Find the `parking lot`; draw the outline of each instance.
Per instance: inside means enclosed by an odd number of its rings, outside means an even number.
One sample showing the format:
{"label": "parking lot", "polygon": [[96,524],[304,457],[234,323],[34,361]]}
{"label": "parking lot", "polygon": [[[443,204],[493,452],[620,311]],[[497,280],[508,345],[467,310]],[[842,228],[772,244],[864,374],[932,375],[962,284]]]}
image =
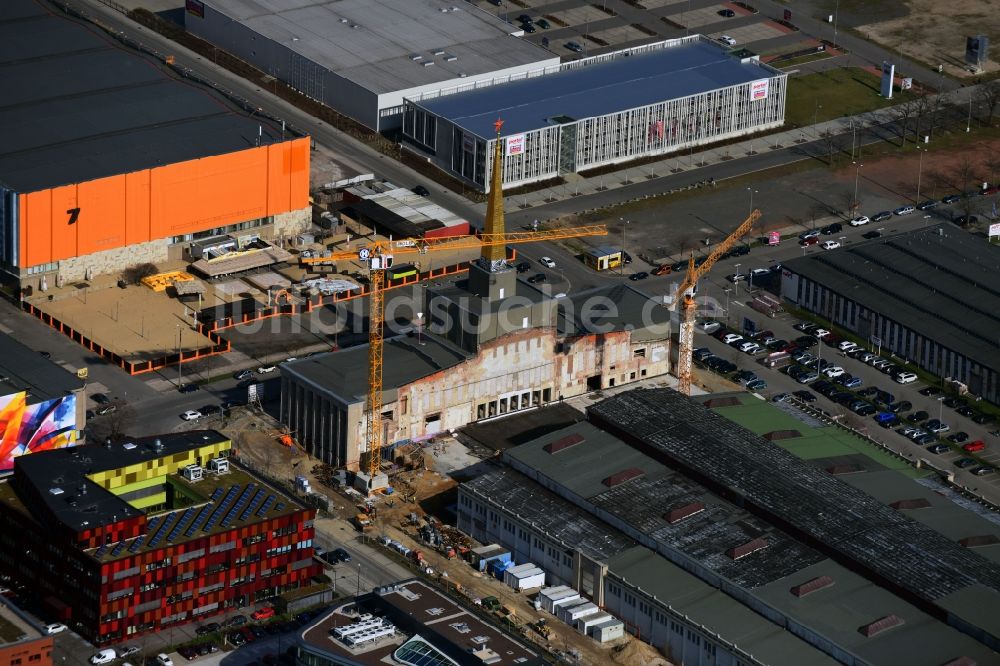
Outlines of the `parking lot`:
{"label": "parking lot", "polygon": [[[803,340],[792,352],[811,354],[799,363],[791,363],[782,367],[766,368],[761,362],[772,352],[809,334],[794,327],[804,325],[792,316],[783,314],[771,319],[740,304],[737,308],[740,318],[747,317],[758,322],[762,334],[758,338],[774,337],[771,349],[751,353],[739,352],[740,339],[728,344],[717,338],[726,335],[742,335],[740,331],[723,327],[710,335],[697,335],[695,345],[736,366],[737,372],[724,373],[743,385],[756,378],[766,382],[755,391],[766,398],[805,390],[812,394],[807,405],[820,410],[836,420],[913,461],[921,459],[944,471],[954,473],[958,484],[978,492],[994,502],[1000,500],[1000,478],[994,469],[1000,465],[1000,438],[993,434],[999,426],[994,420],[978,424],[972,418],[980,413],[975,402],[947,395],[919,380],[902,385],[868,362],[863,361],[865,350],[852,355],[824,342]],[[929,434],[922,445],[902,433],[904,428],[918,429]],[[960,447],[976,441],[984,442],[984,450],[970,453]],[[879,426],[876,417],[897,410],[896,419]],[[899,360],[877,355],[878,349],[868,351],[875,359],[884,358],[898,367]],[[982,465],[991,468],[980,476],[971,472]],[[939,434],[929,433],[935,421],[941,422]],[[964,468],[954,464],[962,459],[975,460]],[[823,396],[819,382],[832,385]],[[816,368],[828,363],[826,375]],[[695,363],[708,371],[704,360]],[[807,372],[797,381],[793,375]],[[949,441],[949,436],[963,441]],[[964,438],[954,436],[964,432]]]}

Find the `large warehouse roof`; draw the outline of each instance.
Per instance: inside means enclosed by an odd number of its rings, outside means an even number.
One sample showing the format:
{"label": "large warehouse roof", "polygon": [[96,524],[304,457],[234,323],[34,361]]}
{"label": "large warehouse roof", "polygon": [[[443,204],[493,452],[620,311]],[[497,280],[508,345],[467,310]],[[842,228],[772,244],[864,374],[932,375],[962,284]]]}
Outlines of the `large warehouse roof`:
{"label": "large warehouse roof", "polygon": [[[177,79],[156,61],[127,49],[98,29],[55,12],[35,0],[4,0],[0,5],[0,77],[4,93],[0,101],[0,186],[24,193],[255,147],[262,121],[249,118],[219,94],[197,84]],[[278,137],[266,124],[264,140],[270,142]]]}
{"label": "large warehouse roof", "polygon": [[498,114],[504,121],[505,135],[538,129],[546,125],[599,116],[772,77],[780,73],[753,61],[744,62],[696,35],[661,48],[573,68],[552,74],[421,101],[421,106],[481,137],[492,138]]}
{"label": "large warehouse roof", "polygon": [[630,391],[587,408],[592,422],[632,443],[665,464],[676,467],[758,515],[762,515],[843,564],[917,601],[925,608],[937,613],[944,606],[963,621],[992,633],[997,628],[977,617],[974,604],[956,602],[957,592],[978,596],[978,604],[1000,605],[1000,567],[957,543],[944,535],[904,515],[819,468],[798,459],[766,439],[735,424],[685,396],[668,389]]}
{"label": "large warehouse roof", "polygon": [[1000,370],[1000,286],[996,283],[1000,270],[1000,249],[951,225],[943,224],[853,245],[839,250],[793,259],[785,263],[785,268],[925,336],[990,368]]}
{"label": "large warehouse roof", "polygon": [[471,4],[448,0],[281,0],[208,0],[207,5],[268,39],[283,45],[335,73],[379,94],[535,63],[544,63],[555,58],[552,53],[528,41],[512,36],[515,28]]}

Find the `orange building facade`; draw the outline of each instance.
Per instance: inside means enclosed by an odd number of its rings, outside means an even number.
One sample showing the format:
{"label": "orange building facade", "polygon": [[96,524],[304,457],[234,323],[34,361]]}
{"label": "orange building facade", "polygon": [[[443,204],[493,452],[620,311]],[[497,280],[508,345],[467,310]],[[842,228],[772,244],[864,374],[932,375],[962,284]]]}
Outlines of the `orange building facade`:
{"label": "orange building facade", "polygon": [[182,239],[188,235],[303,209],[308,206],[310,139],[306,137],[221,155],[207,157],[35,192],[18,194],[17,266],[28,268],[161,239]]}

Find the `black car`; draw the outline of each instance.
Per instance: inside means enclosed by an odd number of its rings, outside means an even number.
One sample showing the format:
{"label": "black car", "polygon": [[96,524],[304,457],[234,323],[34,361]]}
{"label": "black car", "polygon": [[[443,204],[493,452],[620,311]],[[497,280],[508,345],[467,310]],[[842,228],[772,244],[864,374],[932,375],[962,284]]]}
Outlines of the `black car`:
{"label": "black car", "polygon": [[928,448],[928,451],[935,454],[939,454],[944,453],[950,450],[950,448],[947,444],[939,443]]}
{"label": "black car", "polygon": [[425,197],[429,196],[430,192],[427,188],[421,185],[416,185],[418,186],[413,187],[411,191],[417,195]]}
{"label": "black car", "polygon": [[106,405],[110,403],[110,399],[106,394],[100,393],[96,393],[91,396],[91,398],[94,402],[100,405]]}
{"label": "black car", "polygon": [[928,386],[920,390],[918,394],[925,396],[931,396],[936,395],[940,393],[940,389],[932,386]]}
{"label": "black car", "polygon": [[735,17],[735,12],[731,9],[722,9],[717,12],[719,16],[726,17]]}
{"label": "black car", "polygon": [[870,218],[872,222],[879,222],[893,218],[892,217],[892,211],[882,211],[877,213]]}
{"label": "black car", "polygon": [[749,246],[745,245],[736,245],[727,252],[727,255],[731,257],[737,257],[744,256],[749,254],[750,250]]}
{"label": "black car", "polygon": [[532,23],[533,19],[529,15],[525,14],[522,14],[517,17],[516,21],[523,23]]}
{"label": "black car", "polygon": [[843,228],[841,223],[833,223],[828,225],[821,228],[821,234],[826,235],[830,235],[835,234],[841,232]]}
{"label": "black car", "polygon": [[532,284],[535,284],[546,281],[546,275],[543,273],[538,273],[533,276],[528,278],[527,281]]}
{"label": "black car", "polygon": [[191,383],[187,383],[180,386],[178,390],[182,393],[189,393],[194,392],[199,390],[201,388],[197,384]]}
{"label": "black car", "polygon": [[873,230],[862,234],[862,237],[866,239],[875,239],[881,237],[881,232]]}
{"label": "black car", "polygon": [[897,414],[908,411],[912,408],[912,402],[904,400],[893,404],[889,405],[889,411]]}
{"label": "black car", "polygon": [[218,414],[223,411],[221,407],[217,405],[205,405],[197,410],[204,416]]}
{"label": "black car", "polygon": [[818,339],[813,336],[807,335],[798,337],[794,342],[801,348],[810,348],[818,345]]}
{"label": "black car", "polygon": [[518,273],[524,273],[531,269],[531,264],[527,261],[523,261],[516,264],[516,269]]}
{"label": "black car", "polygon": [[792,394],[804,402],[808,403],[812,403],[816,401],[817,397],[809,391],[804,390],[795,391],[795,392]]}
{"label": "black car", "polygon": [[969,458],[961,458],[956,460],[953,464],[958,467],[962,469],[968,468],[976,465],[979,463],[975,459]]}
{"label": "black car", "polygon": [[533,23],[521,23],[521,27],[524,32],[531,34],[537,31]]}
{"label": "black car", "polygon": [[47,351],[40,351],[38,352],[43,358],[47,359],[51,359],[51,353]]}
{"label": "black car", "polygon": [[337,560],[338,562],[342,562],[346,563],[351,561],[351,557],[349,553],[343,548],[337,548],[330,552]]}
{"label": "black car", "polygon": [[195,659],[199,656],[198,651],[195,647],[191,646],[183,646],[177,649],[178,654],[184,657],[189,661],[191,661]]}
{"label": "black car", "polygon": [[980,413],[972,417],[973,422],[983,425],[983,424],[987,424],[993,421],[993,417],[989,415]]}
{"label": "black car", "polygon": [[237,648],[245,645],[247,641],[243,634],[239,631],[232,631],[227,634],[227,641],[232,645]]}
{"label": "black car", "polygon": [[938,201],[934,200],[927,200],[916,205],[917,210],[922,210],[920,211],[928,210],[938,205]]}
{"label": "black car", "polygon": [[955,411],[960,415],[970,418],[974,417],[976,413],[972,408],[966,405],[958,407]]}
{"label": "black car", "polygon": [[969,436],[965,431],[960,431],[952,434],[947,437],[948,440],[960,444],[965,442],[968,440]]}
{"label": "black car", "polygon": [[978,223],[978,217],[974,215],[963,215],[957,217],[952,221],[959,226],[966,226]]}
{"label": "black car", "polygon": [[631,275],[629,278],[632,281],[637,281],[645,279],[649,277],[649,272],[641,271]]}
{"label": "black car", "polygon": [[953,409],[963,405],[965,403],[960,398],[953,396],[949,396],[942,401],[945,406]]}
{"label": "black car", "polygon": [[238,627],[247,624],[247,619],[245,615],[237,614],[228,619],[224,622],[224,626],[229,627]]}
{"label": "black car", "polygon": [[941,202],[945,204],[952,204],[957,202],[961,200],[961,195],[955,194],[951,194],[953,195],[948,195],[942,198]]}
{"label": "black car", "polygon": [[631,255],[627,252],[623,250],[622,253],[622,260],[625,265],[631,264],[633,260]]}
{"label": "black car", "polygon": [[920,410],[910,415],[907,419],[908,420],[915,423],[922,422],[928,419],[929,415],[927,411]]}

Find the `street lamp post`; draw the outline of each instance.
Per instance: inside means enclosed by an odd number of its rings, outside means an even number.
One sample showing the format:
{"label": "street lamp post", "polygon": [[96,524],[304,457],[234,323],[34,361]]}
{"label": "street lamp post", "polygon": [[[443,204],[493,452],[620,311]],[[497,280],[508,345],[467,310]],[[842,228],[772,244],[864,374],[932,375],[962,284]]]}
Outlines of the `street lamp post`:
{"label": "street lamp post", "polygon": [[967,123],[967,127],[966,131],[967,133],[971,131],[971,121],[973,101],[973,94],[970,90],[969,97],[969,107]]}
{"label": "street lamp post", "polygon": [[749,210],[752,215],[753,209],[753,202],[754,194],[759,193],[759,191],[755,190],[751,187],[746,187],[749,194]]}
{"label": "street lamp post", "polygon": [[814,114],[814,128],[818,136],[818,129],[815,129],[818,122],[818,109],[823,107],[818,104],[818,98],[815,99]]}
{"label": "street lamp post", "polygon": [[358,566],[357,575],[357,580],[356,597],[361,595],[360,594],[360,581],[361,565],[359,562]]}
{"label": "street lamp post", "polygon": [[180,325],[178,323],[177,328],[178,338],[178,388],[180,388],[182,384],[182,374],[181,351],[181,345],[182,333]]}
{"label": "street lamp post", "polygon": [[837,45],[837,33],[839,13],[839,0],[837,0],[835,4],[834,21],[834,37],[833,42],[835,48]]}
{"label": "street lamp post", "polygon": [[620,269],[620,275],[624,276],[625,252],[626,226],[631,222],[623,218],[619,218],[622,225],[622,237],[620,257],[619,267]]}
{"label": "street lamp post", "polygon": [[739,276],[740,275],[739,271],[741,264],[736,262],[735,267],[736,272],[735,275],[735,279],[734,283],[735,295],[738,296]]}
{"label": "street lamp post", "polygon": [[731,289],[727,287],[723,289],[726,295],[726,305],[725,309],[727,326],[728,326],[730,321],[729,312],[729,297]]}
{"label": "street lamp post", "polygon": [[856,216],[859,209],[858,190],[859,184],[859,180],[860,168],[864,165],[859,162],[855,162],[856,170],[855,186],[854,191],[854,195],[852,203],[852,216]]}
{"label": "street lamp post", "polygon": [[918,177],[916,197],[919,204],[921,186],[922,170],[922,159],[924,154],[928,150],[917,147],[920,152],[918,163]]}

